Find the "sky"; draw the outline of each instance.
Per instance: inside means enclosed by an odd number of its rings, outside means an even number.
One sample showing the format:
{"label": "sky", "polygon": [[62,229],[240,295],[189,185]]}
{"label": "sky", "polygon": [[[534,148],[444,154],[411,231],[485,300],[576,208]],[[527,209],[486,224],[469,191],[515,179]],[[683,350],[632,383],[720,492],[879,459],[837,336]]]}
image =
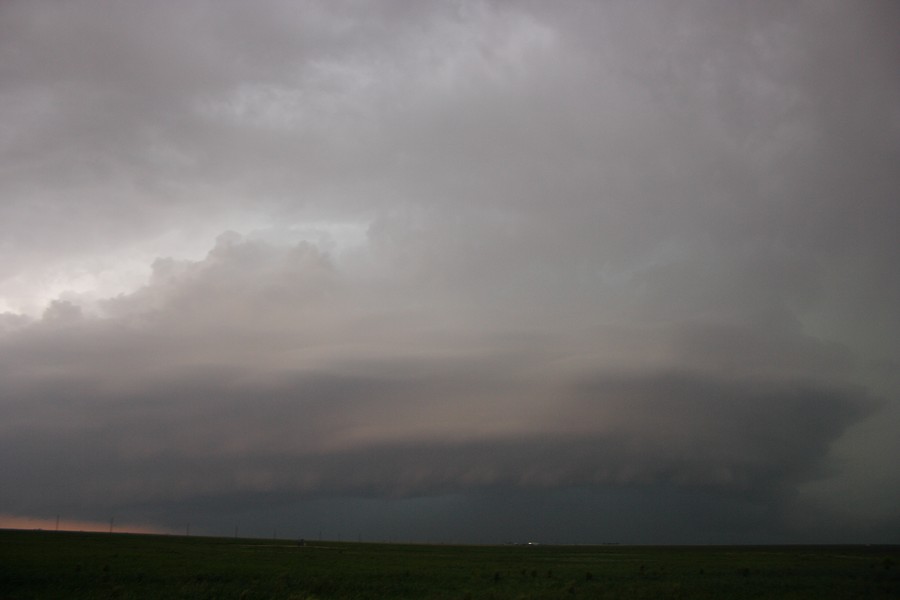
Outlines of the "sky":
{"label": "sky", "polygon": [[0,9],[0,526],[89,527],[200,534],[469,543],[900,543],[900,168],[900,4],[892,1],[319,1],[5,1]]}

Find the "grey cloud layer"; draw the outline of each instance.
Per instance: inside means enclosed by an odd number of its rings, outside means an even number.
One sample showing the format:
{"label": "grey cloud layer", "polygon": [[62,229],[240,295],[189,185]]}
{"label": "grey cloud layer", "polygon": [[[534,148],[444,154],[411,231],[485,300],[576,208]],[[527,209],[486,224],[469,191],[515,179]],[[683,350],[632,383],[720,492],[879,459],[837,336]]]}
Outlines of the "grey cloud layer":
{"label": "grey cloud layer", "polygon": [[[2,348],[6,419],[2,430],[4,469],[14,483],[6,497],[8,511],[50,511],[60,498],[46,494],[46,481],[79,506],[186,501],[198,496],[252,493],[295,494],[430,495],[501,486],[542,489],[562,486],[666,484],[776,497],[802,480],[819,475],[830,443],[849,425],[876,406],[863,389],[830,383],[824,374],[838,357],[799,335],[789,344],[792,369],[779,356],[775,365],[756,360],[729,377],[711,373],[706,355],[753,337],[740,331],[717,336],[698,332],[686,345],[678,334],[655,331],[654,344],[670,343],[682,370],[669,370],[648,360],[653,348],[631,350],[645,360],[616,373],[599,356],[612,355],[622,337],[641,347],[640,336],[619,332],[610,343],[600,330],[580,341],[575,334],[509,332],[478,321],[442,330],[438,319],[422,319],[392,298],[382,304],[377,291],[343,281],[323,255],[307,244],[279,248],[230,236],[224,236],[205,261],[176,265],[160,260],[151,283],[131,296],[109,301],[107,318],[84,317],[74,306],[57,302],[42,319],[8,334]],[[803,380],[816,373],[820,383]]]}
{"label": "grey cloud layer", "polygon": [[[19,482],[0,512],[55,511],[48,480],[80,503],[192,502],[231,494],[432,496],[483,489],[657,486],[786,506],[814,479],[842,482],[818,495],[842,498],[850,481],[861,497],[884,499],[900,491],[887,459],[897,448],[900,279],[895,265],[900,224],[900,81],[896,76],[898,10],[892,3],[612,3],[405,2],[119,3],[4,2],[0,9],[0,254],[0,340],[3,470]],[[879,512],[834,501],[834,510]],[[365,234],[348,242],[341,227]]]}

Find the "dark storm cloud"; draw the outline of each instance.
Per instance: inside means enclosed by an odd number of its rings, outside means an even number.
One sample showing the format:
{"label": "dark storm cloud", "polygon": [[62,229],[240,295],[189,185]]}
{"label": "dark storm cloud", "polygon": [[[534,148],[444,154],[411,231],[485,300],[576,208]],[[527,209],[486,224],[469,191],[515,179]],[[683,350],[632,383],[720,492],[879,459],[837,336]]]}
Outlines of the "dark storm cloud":
{"label": "dark storm cloud", "polygon": [[[299,498],[323,494],[413,497],[502,488],[540,489],[594,485],[657,485],[718,490],[777,501],[788,488],[821,473],[830,443],[874,405],[862,389],[784,379],[785,356],[767,370],[756,361],[740,373],[763,374],[722,379],[702,374],[633,367],[629,373],[597,373],[596,360],[588,355],[589,372],[576,350],[563,351],[548,338],[535,338],[542,346],[523,352],[521,337],[455,328],[455,336],[432,333],[404,313],[370,323],[363,316],[378,295],[340,289],[328,261],[306,243],[282,249],[227,235],[202,263],[158,263],[151,284],[130,296],[110,301],[111,318],[85,318],[75,307],[58,302],[40,320],[9,335],[2,349],[4,370],[4,470],[12,481],[6,510],[52,511],[61,494],[73,506],[131,506],[234,494],[266,494]],[[829,353],[821,364],[819,347],[796,337],[793,374],[832,368]],[[717,350],[724,345],[716,336],[708,336]]]}
{"label": "dark storm cloud", "polygon": [[897,9],[892,3],[442,2],[83,3],[5,2],[0,8],[0,312],[0,441],[4,473],[16,481],[0,512],[54,514],[60,504],[140,508],[151,523],[206,503],[232,515],[239,499],[280,504],[337,496],[353,511],[394,515],[385,497],[466,529],[445,513],[501,505],[497,498],[519,494],[521,513],[549,498],[557,508],[607,498],[617,507],[657,490],[687,512],[690,498],[753,529],[769,518],[770,539],[826,522],[845,534],[895,522],[900,483],[888,458],[896,454],[900,281],[896,271],[900,142]]}
{"label": "dark storm cloud", "polygon": [[[715,381],[696,375],[643,372],[616,376],[602,375],[543,391],[555,400],[528,404],[517,399],[485,410],[476,399],[515,389],[516,382],[496,382],[503,368],[461,369],[443,357],[438,361],[394,360],[393,374],[381,364],[381,377],[340,375],[355,370],[336,361],[329,366],[335,374],[259,375],[247,369],[184,368],[181,377],[171,366],[164,382],[153,383],[131,374],[141,387],[133,391],[109,381],[42,376],[43,386],[27,385],[28,394],[15,392],[15,376],[7,387],[4,469],[16,482],[7,498],[23,502],[16,510],[42,505],[39,481],[52,481],[85,502],[144,502],[226,492],[355,493],[393,496],[428,495],[497,486],[536,488],[598,484],[669,484],[740,491],[765,496],[818,473],[830,442],[872,405],[861,390],[825,388],[802,384]],[[162,344],[159,354],[178,344]],[[46,369],[31,356],[30,364]]]}

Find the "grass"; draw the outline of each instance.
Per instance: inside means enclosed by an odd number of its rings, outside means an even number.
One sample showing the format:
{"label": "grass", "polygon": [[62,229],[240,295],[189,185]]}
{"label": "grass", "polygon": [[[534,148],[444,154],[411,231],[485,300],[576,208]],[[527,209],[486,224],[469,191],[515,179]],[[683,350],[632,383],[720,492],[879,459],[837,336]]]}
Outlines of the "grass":
{"label": "grass", "polygon": [[840,599],[900,598],[900,546],[663,547],[643,546],[456,546],[312,542],[302,547],[291,541],[117,534],[0,530],[0,600],[52,598],[92,599],[99,598],[283,599],[378,598],[731,598]]}

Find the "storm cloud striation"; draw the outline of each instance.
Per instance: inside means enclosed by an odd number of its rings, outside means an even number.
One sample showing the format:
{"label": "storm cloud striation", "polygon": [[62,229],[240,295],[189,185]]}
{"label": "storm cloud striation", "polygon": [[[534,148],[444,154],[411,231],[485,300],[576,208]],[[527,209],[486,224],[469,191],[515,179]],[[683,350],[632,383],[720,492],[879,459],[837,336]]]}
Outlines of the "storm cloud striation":
{"label": "storm cloud striation", "polygon": [[836,3],[429,2],[104,3],[5,2],[0,8],[0,404],[0,525],[30,518],[129,522],[162,530],[229,533],[238,523],[245,534],[493,542],[540,538],[560,542],[896,542],[900,530],[897,428],[900,424],[900,278],[897,271],[900,176],[899,10],[890,2]]}

